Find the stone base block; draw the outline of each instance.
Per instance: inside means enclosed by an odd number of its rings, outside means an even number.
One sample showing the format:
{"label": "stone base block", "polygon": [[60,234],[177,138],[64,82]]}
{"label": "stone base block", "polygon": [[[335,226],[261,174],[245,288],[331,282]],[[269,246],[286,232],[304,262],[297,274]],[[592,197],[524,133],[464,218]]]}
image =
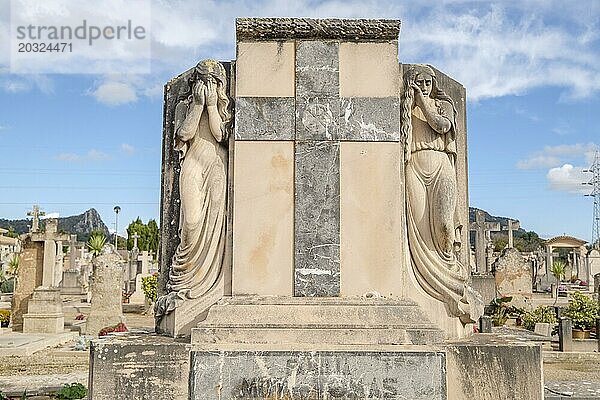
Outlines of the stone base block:
{"label": "stone base block", "polygon": [[380,399],[446,400],[445,353],[438,351],[363,351],[355,349],[351,351],[240,351],[192,351],[190,381],[190,398],[195,400],[232,399]]}
{"label": "stone base block", "polygon": [[[183,300],[176,299],[176,308],[167,314],[156,318],[156,332],[162,334],[172,337],[190,337],[192,329],[200,322],[206,318],[209,308],[223,298],[225,290],[223,277],[222,276],[215,286],[205,295],[200,298]],[[161,301],[160,297],[157,303]]]}
{"label": "stone base block", "polygon": [[189,354],[190,348],[189,344],[178,342],[172,339],[155,335],[140,335],[131,334],[120,336],[110,336],[92,341],[90,352],[89,398],[94,400],[141,399],[180,400],[188,398]]}
{"label": "stone base block", "polygon": [[62,314],[25,314],[23,317],[23,333],[53,333],[55,334],[64,332],[64,315]]}
{"label": "stone base block", "polygon": [[543,363],[541,345],[524,342],[510,341],[491,334],[479,334],[470,339],[446,345],[448,394],[448,399],[509,400],[543,400],[543,376],[542,367]]}
{"label": "stone base block", "polygon": [[328,298],[235,296],[225,298],[211,308],[206,319],[192,330],[192,344],[200,346],[204,344],[241,344],[262,345],[297,344],[367,345],[430,344],[443,342],[444,333],[431,323],[422,308],[408,300],[396,300],[373,298]]}
{"label": "stone base block", "polygon": [[230,399],[247,400],[270,399],[389,399],[500,400],[543,400],[542,361],[541,346],[534,344],[510,341],[493,334],[481,334],[467,340],[439,345],[418,346],[410,345],[389,346],[371,345],[367,346],[308,344],[259,346],[248,344],[216,344],[190,345],[173,339],[150,334],[130,334],[92,341],[89,388],[91,399]]}

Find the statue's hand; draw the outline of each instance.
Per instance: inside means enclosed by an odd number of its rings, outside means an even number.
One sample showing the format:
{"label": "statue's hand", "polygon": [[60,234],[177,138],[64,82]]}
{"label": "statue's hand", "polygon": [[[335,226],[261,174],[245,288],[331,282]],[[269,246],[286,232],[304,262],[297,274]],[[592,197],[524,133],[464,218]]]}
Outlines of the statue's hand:
{"label": "statue's hand", "polygon": [[410,85],[412,86],[410,87],[414,90],[415,98],[415,104],[421,106],[424,104],[424,96],[419,86],[414,83]]}
{"label": "statue's hand", "polygon": [[206,100],[207,106],[216,106],[217,102],[217,97],[216,84],[214,81],[210,80],[206,88]]}
{"label": "statue's hand", "polygon": [[193,91],[193,95],[194,103],[202,107],[204,106],[206,94],[205,95],[206,89],[205,83],[200,80],[194,84]]}

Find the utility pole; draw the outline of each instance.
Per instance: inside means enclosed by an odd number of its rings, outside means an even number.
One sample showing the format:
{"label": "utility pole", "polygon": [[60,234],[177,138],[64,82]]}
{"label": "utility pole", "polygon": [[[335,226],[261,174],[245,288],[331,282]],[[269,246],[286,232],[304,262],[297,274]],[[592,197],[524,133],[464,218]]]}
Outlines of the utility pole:
{"label": "utility pole", "polygon": [[593,174],[592,179],[583,185],[589,185],[593,187],[591,193],[585,195],[585,196],[594,197],[594,206],[592,226],[592,247],[600,251],[600,151],[596,150],[595,157],[593,163],[588,170],[582,170],[584,172]]}
{"label": "utility pole", "polygon": [[118,250],[118,215],[121,209],[118,205],[114,207],[115,217],[115,250]]}

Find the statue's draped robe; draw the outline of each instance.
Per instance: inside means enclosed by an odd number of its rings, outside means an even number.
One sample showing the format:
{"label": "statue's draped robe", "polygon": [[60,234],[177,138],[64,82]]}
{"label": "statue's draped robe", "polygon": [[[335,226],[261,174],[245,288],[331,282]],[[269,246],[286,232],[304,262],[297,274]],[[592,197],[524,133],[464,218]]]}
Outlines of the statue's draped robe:
{"label": "statue's draped robe", "polygon": [[[179,298],[197,298],[205,294],[217,281],[221,273],[225,247],[226,193],[227,183],[226,179],[227,149],[217,141],[210,130],[207,111],[205,105],[198,126],[191,127],[184,123],[188,106],[183,102],[177,106],[175,123],[176,135],[176,149],[180,151],[182,161],[179,179],[180,205],[179,237],[180,241],[175,253],[169,276],[169,290],[178,293]],[[182,137],[191,137],[191,140],[181,140]]]}
{"label": "statue's draped robe", "polygon": [[444,134],[437,133],[428,123],[422,111],[418,106],[413,109],[412,118],[412,133],[411,156],[406,166],[407,220],[411,258],[416,278],[423,289],[431,296],[445,303],[451,314],[469,323],[471,311],[467,298],[468,270],[458,261],[453,248],[460,239],[456,234],[459,223],[456,215],[457,193],[457,182],[455,166],[456,151],[455,130],[452,105],[448,101],[437,100],[436,104],[439,114],[448,118],[452,125],[450,130]]}

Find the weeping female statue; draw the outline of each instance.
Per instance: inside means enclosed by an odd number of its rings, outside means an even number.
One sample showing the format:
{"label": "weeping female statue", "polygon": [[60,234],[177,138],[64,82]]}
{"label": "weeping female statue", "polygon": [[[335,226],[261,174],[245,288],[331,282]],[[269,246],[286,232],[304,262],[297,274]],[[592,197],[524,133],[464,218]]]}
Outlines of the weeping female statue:
{"label": "weeping female statue", "polygon": [[439,87],[433,69],[425,65],[411,65],[404,75],[405,92],[402,101],[402,132],[405,143],[407,215],[409,245],[413,269],[418,282],[429,295],[445,303],[450,315],[460,318],[463,323],[474,322],[482,313],[482,304],[476,293],[468,286],[469,272],[459,261],[456,254],[461,248],[460,240],[462,224],[457,215],[456,137],[457,133],[456,110],[453,100]]}
{"label": "weeping female statue", "polygon": [[180,166],[179,182],[180,206],[179,233],[180,242],[174,254],[169,272],[167,287],[169,294],[159,299],[155,309],[157,318],[170,312],[176,307],[176,301],[201,297],[209,291],[220,277],[225,250],[227,173],[227,148],[225,144],[228,138],[231,117],[228,110],[229,102],[226,92],[226,73],[222,64],[212,60],[204,60],[195,67],[189,82],[191,91],[186,99],[180,101],[175,108],[175,149],[179,152]]}

